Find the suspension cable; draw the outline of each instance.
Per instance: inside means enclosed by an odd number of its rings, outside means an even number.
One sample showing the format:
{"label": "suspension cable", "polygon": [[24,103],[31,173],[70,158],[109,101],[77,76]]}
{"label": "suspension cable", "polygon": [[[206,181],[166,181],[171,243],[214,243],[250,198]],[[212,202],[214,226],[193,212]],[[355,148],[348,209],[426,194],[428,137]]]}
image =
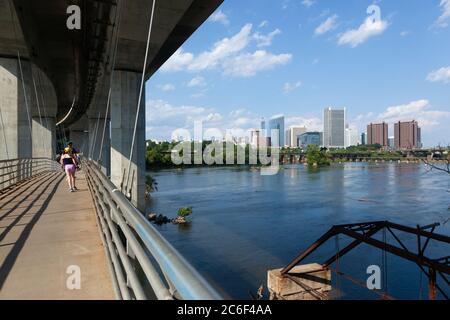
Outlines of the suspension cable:
{"label": "suspension cable", "polygon": [[9,157],[8,144],[5,132],[5,127],[2,114],[2,100],[0,100],[0,118],[2,129],[4,141],[5,148],[7,160],[11,159]]}
{"label": "suspension cable", "polygon": [[[38,95],[37,90],[35,79],[33,75],[33,70],[31,70],[32,80],[34,88],[36,99],[37,106],[40,124],[41,125],[40,132],[41,130],[42,148],[43,148],[42,150],[44,153],[45,147],[44,132],[43,127],[43,123],[42,119],[41,114],[40,104]],[[38,156],[42,156],[44,154],[42,154]]]}
{"label": "suspension cable", "polygon": [[151,37],[155,7],[156,0],[153,0],[152,7],[151,16],[149,24],[145,56],[143,68],[139,94],[137,107],[135,120],[133,136],[131,145],[129,161],[127,176],[126,184],[126,188],[128,188],[129,179],[130,179],[131,166],[134,150],[139,115],[141,105],[143,89],[145,80],[145,72],[147,65],[148,54]]}
{"label": "suspension cable", "polygon": [[98,134],[98,130],[100,119],[100,110],[98,113],[97,120],[94,131],[93,139],[92,140],[92,144],[90,149],[90,153],[89,155],[91,159],[94,159],[95,157],[94,153],[97,135]]}
{"label": "suspension cable", "polygon": [[115,40],[111,65],[109,88],[107,101],[105,117],[104,122],[101,142],[99,156],[97,160],[100,163],[103,159],[103,145],[105,136],[107,119],[109,112],[111,100],[111,90],[113,81],[114,73],[114,69],[116,61],[117,52],[120,26],[121,10],[122,1],[118,0],[118,5],[116,15],[116,25],[117,27]]}
{"label": "suspension cable", "polygon": [[44,117],[46,121],[46,127],[49,128],[50,128],[48,121],[48,118],[46,110],[46,105],[43,93],[43,88],[41,76],[41,72],[42,71],[38,70],[37,75],[37,80],[39,88],[42,104],[43,114],[44,112]]}

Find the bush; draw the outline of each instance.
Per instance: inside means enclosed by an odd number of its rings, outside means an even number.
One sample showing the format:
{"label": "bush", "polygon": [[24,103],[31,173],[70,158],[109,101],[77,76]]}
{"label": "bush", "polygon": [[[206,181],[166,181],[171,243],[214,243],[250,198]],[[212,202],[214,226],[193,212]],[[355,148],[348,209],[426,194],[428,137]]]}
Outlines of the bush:
{"label": "bush", "polygon": [[309,145],[306,152],[307,160],[309,166],[313,166],[315,165],[322,166],[326,166],[330,165],[330,161],[326,153],[327,152],[322,151],[318,146],[314,145]]}
{"label": "bush", "polygon": [[193,210],[192,211],[192,207],[184,207],[179,209],[177,215],[181,217],[186,217],[192,214]]}

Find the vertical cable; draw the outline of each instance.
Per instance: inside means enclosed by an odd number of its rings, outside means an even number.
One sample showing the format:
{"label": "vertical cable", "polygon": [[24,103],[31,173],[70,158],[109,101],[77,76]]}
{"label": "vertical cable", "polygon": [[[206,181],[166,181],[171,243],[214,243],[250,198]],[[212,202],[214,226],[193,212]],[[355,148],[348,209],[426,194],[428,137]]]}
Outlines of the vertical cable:
{"label": "vertical cable", "polygon": [[129,162],[127,176],[126,185],[126,189],[128,186],[131,169],[131,164],[134,151],[134,147],[137,129],[139,114],[141,105],[143,89],[144,84],[145,80],[145,72],[147,64],[148,54],[151,37],[155,7],[156,0],[153,0],[152,7],[151,15],[148,32],[145,56],[143,68],[139,94],[137,107],[135,121],[134,129],[131,147],[130,152]]}
{"label": "vertical cable", "polygon": [[121,4],[122,4],[121,0],[118,0],[118,10],[116,16],[116,27],[117,25],[116,35],[113,52],[113,56],[111,64],[110,79],[107,103],[105,116],[103,128],[101,143],[99,156],[97,160],[98,162],[102,161],[103,155],[103,146],[106,129],[107,118],[109,114],[110,105],[111,101],[111,91],[114,74],[114,69],[116,60],[117,52],[119,37],[120,24],[121,10]]}

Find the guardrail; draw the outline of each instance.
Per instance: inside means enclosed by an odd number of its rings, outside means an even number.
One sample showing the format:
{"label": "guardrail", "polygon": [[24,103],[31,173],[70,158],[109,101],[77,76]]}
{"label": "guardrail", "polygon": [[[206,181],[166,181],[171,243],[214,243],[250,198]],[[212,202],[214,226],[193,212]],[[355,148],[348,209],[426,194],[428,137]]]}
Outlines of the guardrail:
{"label": "guardrail", "polygon": [[[101,228],[101,236],[107,252],[117,298],[126,300],[135,299],[154,299],[217,300],[223,298],[169,243],[111,182],[101,171],[97,164],[91,161],[83,161],[83,167],[91,194],[96,208],[98,223]],[[147,288],[152,288],[149,293]]]}
{"label": "guardrail", "polygon": [[46,172],[60,170],[60,166],[59,163],[51,159],[45,158],[26,158],[24,159],[16,159],[0,160],[0,192],[1,192],[18,183],[19,183]]}

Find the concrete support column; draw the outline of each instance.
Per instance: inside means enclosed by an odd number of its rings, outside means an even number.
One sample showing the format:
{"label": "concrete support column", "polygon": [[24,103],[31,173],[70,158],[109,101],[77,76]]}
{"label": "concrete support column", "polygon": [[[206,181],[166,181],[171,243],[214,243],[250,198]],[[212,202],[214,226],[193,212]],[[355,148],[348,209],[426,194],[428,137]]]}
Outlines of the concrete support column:
{"label": "concrete support column", "polygon": [[115,71],[113,81],[111,103],[111,181],[127,195],[131,195],[131,201],[141,212],[145,212],[145,95],[142,97],[140,111],[138,117],[138,123],[133,155],[131,162],[131,172],[128,186],[126,186],[129,162],[130,150],[132,143],[133,135],[141,78],[141,74],[133,72],[123,71]]}
{"label": "concrete support column", "polygon": [[73,142],[73,146],[82,154],[85,156],[89,155],[88,154],[89,148],[89,134],[87,130],[73,130],[71,129],[69,133],[69,140]]}
{"label": "concrete support column", "polygon": [[22,84],[18,59],[0,58],[0,153],[0,159],[30,158],[32,155],[31,125],[32,92],[32,88],[30,84],[31,74],[31,64],[27,61],[21,61],[23,73],[24,74],[28,105],[29,109],[27,110],[25,100],[25,95]]}
{"label": "concrete support column", "polygon": [[32,132],[33,136],[32,143],[33,144],[32,151],[32,156],[35,158],[46,158],[55,159],[56,152],[56,133],[55,118],[53,117],[41,118],[37,117],[33,117],[32,122]]}
{"label": "concrete support column", "polygon": [[[88,153],[90,151],[89,158],[96,161],[100,158],[100,163],[102,167],[102,170],[105,175],[109,176],[111,171],[111,149],[110,126],[110,120],[106,118],[106,123],[105,134],[102,142],[103,131],[105,124],[105,118],[89,118],[89,136],[88,140],[89,144]],[[103,154],[100,157],[100,152]]]}

